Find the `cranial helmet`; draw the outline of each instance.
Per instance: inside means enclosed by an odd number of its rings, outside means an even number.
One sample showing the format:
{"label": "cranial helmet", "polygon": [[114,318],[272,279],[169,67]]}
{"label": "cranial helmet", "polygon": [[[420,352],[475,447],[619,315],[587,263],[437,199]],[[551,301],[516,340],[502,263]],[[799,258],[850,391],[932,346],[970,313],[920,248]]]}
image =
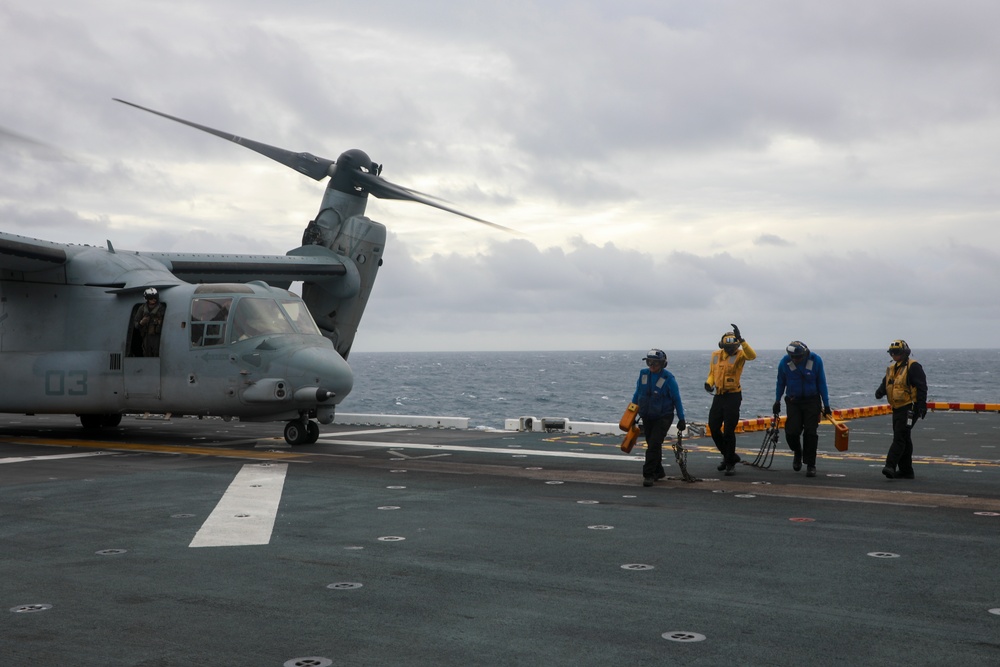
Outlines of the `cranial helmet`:
{"label": "cranial helmet", "polygon": [[147,300],[158,300],[158,293],[157,289],[153,288],[149,288],[144,291],[144,298]]}
{"label": "cranial helmet", "polygon": [[720,349],[724,349],[732,353],[739,344],[734,332],[730,332],[724,333],[718,344]]}
{"label": "cranial helmet", "polygon": [[898,339],[889,344],[887,352],[891,354],[894,353],[900,353],[904,355],[909,355],[910,349],[905,340]]}
{"label": "cranial helmet", "polygon": [[786,348],[786,352],[792,357],[804,356],[809,354],[809,349],[803,342],[795,340],[791,342]]}
{"label": "cranial helmet", "polygon": [[665,366],[667,365],[667,357],[664,351],[657,349],[652,349],[645,355],[644,359],[647,363],[653,361],[658,361]]}

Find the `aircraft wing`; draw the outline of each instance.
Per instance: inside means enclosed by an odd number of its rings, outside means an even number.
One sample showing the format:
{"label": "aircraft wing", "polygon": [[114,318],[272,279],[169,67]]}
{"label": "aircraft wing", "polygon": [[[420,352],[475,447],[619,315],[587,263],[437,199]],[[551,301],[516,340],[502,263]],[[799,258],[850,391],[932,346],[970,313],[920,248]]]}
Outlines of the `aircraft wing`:
{"label": "aircraft wing", "polygon": [[0,232],[0,269],[14,271],[34,271],[59,267],[66,263],[68,259],[68,255],[63,244],[55,243],[8,233]]}
{"label": "aircraft wing", "polygon": [[[192,283],[247,282],[259,280],[272,285],[287,288],[293,281],[320,282],[346,276],[350,271],[340,256],[320,246],[303,246],[284,256],[202,253],[176,253],[146,252],[136,253],[162,263],[177,279]],[[0,232],[0,270],[26,272],[57,268],[64,265],[88,247],[62,244]]]}
{"label": "aircraft wing", "polygon": [[338,256],[327,251],[323,254],[303,256],[299,255],[286,255],[282,256],[199,253],[169,253],[145,252],[141,254],[163,263],[177,278],[192,283],[210,283],[263,281],[271,285],[286,288],[294,281],[317,282],[346,275],[349,270]]}

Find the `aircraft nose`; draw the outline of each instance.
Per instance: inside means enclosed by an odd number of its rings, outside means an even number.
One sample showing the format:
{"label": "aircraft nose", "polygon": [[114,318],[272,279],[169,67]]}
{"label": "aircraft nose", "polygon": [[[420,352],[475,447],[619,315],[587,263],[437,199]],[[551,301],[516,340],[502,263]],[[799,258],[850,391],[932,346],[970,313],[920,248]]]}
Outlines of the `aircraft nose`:
{"label": "aircraft nose", "polygon": [[334,396],[328,399],[331,404],[338,403],[349,394],[353,386],[353,373],[349,365],[332,347],[328,348],[313,347],[300,350],[294,353],[289,361],[289,379],[300,388],[314,387],[318,390],[316,398],[322,403],[326,397],[325,392],[332,392]]}

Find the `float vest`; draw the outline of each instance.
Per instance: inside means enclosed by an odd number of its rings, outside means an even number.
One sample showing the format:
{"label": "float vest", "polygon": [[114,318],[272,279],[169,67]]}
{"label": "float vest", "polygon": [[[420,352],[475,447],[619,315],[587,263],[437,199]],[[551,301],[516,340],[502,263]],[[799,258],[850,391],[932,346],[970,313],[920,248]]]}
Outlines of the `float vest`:
{"label": "float vest", "polygon": [[[135,316],[134,325],[137,330],[139,330],[142,336],[157,335],[161,335],[162,326],[165,313],[165,304],[159,301],[153,309],[149,309],[145,303],[141,305]],[[149,316],[145,325],[140,324],[142,318]]]}
{"label": "float vest", "polygon": [[751,348],[748,355],[745,349],[740,349],[733,355],[727,355],[725,351],[721,349],[712,353],[712,358],[707,382],[715,386],[717,394],[737,392],[741,392],[741,386],[740,381],[743,368],[746,361],[757,357]]}
{"label": "float vest", "polygon": [[669,372],[663,370],[655,382],[650,383],[651,373],[648,369],[643,369],[640,373],[640,387],[637,393],[638,412],[644,419],[654,419],[674,415],[675,401],[670,392],[670,387],[668,382]]}
{"label": "float vest", "polygon": [[786,386],[786,396],[792,400],[812,397],[820,395],[814,371],[814,361],[811,354],[804,364],[798,365],[790,359],[787,363]]}
{"label": "float vest", "polygon": [[909,384],[908,375],[910,365],[915,362],[912,358],[902,363],[892,363],[887,368],[885,380],[887,399],[893,409],[899,408],[912,403],[916,400],[916,387]]}

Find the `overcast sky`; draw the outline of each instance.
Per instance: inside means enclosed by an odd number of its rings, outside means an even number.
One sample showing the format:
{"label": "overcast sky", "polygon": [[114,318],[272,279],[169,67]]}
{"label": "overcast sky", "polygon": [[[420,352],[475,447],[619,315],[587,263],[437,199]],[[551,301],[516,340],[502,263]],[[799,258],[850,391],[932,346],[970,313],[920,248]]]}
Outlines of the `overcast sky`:
{"label": "overcast sky", "polygon": [[370,200],[368,216],[387,225],[391,238],[354,350],[710,349],[734,321],[756,348],[774,349],[800,338],[812,348],[879,348],[902,336],[913,348],[998,347],[1000,322],[1000,4],[994,0],[699,1],[637,0],[332,1],[36,0],[30,3],[0,2],[0,229],[42,239],[142,250],[283,253],[299,244],[303,227],[316,213],[324,185],[216,138],[111,101],[114,96],[265,143],[334,159],[348,148],[362,148],[383,166],[387,180],[441,197],[460,209],[521,231],[519,238],[416,203]]}

